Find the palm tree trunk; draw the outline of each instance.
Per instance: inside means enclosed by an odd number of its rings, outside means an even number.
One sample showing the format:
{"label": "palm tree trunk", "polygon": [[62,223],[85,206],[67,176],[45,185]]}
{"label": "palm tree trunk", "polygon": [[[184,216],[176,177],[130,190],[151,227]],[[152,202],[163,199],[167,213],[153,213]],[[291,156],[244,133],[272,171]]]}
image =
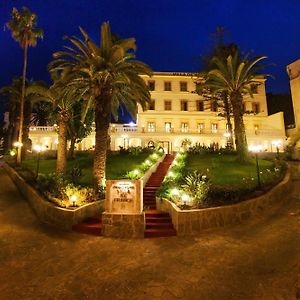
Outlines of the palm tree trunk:
{"label": "palm tree trunk", "polygon": [[24,112],[23,131],[23,135],[22,139],[23,139],[22,155],[22,159],[23,161],[26,157],[27,150],[30,148],[29,135],[29,130],[31,119],[31,101],[27,100],[24,104]]}
{"label": "palm tree trunk", "polygon": [[68,153],[68,158],[70,159],[74,159],[75,157],[75,146],[76,138],[74,137],[71,138],[70,147]]}
{"label": "palm tree trunk", "polygon": [[95,147],[94,154],[93,177],[94,185],[96,188],[100,185],[103,185],[105,180],[106,164],[108,133],[110,121],[110,114],[103,115],[103,102],[107,104],[109,100],[105,101],[105,100],[100,103],[96,103],[95,112],[95,123],[96,127],[95,132]]}
{"label": "palm tree trunk", "polygon": [[233,141],[233,131],[231,119],[231,114],[230,107],[228,99],[228,93],[226,92],[224,92],[222,96],[223,96],[224,108],[226,116],[226,123],[228,127],[228,133],[231,135],[228,138],[229,144],[232,149],[234,144]]}
{"label": "palm tree trunk", "polygon": [[58,126],[59,126],[58,131],[58,140],[57,151],[56,172],[59,174],[64,174],[66,173],[67,161],[67,126],[68,120],[66,116],[62,113],[59,117]]}
{"label": "palm tree trunk", "polygon": [[25,90],[26,76],[27,62],[27,58],[28,44],[29,43],[25,42],[24,51],[23,74],[22,72],[22,90],[20,104],[20,113],[19,128],[18,141],[19,145],[17,149],[17,164],[20,164],[22,159],[21,155],[21,151],[22,147],[21,148],[22,142],[23,129],[24,113],[24,106]]}
{"label": "palm tree trunk", "polygon": [[246,163],[248,160],[248,149],[246,136],[244,123],[243,118],[243,110],[242,99],[243,101],[242,95],[238,93],[235,93],[230,95],[233,110],[234,122],[235,141],[237,153],[238,155],[238,161],[241,163]]}

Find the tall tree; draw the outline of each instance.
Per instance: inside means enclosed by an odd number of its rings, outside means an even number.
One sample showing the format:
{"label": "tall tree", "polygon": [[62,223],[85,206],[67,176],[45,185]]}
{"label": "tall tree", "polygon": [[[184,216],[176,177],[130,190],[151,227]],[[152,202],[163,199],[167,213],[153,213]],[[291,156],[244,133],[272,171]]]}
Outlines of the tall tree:
{"label": "tall tree", "polygon": [[215,93],[220,93],[224,92],[228,93],[229,99],[233,110],[235,139],[236,147],[239,161],[242,163],[248,161],[248,152],[247,141],[243,119],[243,99],[244,95],[248,94],[253,97],[251,86],[253,84],[258,85],[262,83],[257,80],[258,71],[262,69],[262,66],[258,63],[267,57],[265,56],[261,56],[250,61],[247,55],[241,60],[238,50],[234,55],[229,55],[225,61],[217,57],[213,57],[213,63],[216,67],[212,70],[208,72],[204,86],[205,86]]}
{"label": "tall tree", "polygon": [[68,38],[71,46],[66,47],[66,51],[58,52],[53,55],[55,59],[49,66],[50,70],[69,73],[66,77],[69,81],[69,85],[74,85],[81,90],[88,104],[87,107],[94,106],[96,131],[95,138],[95,144],[93,174],[94,182],[96,186],[103,184],[105,179],[105,174],[108,132],[111,118],[111,114],[117,119],[118,115],[117,110],[122,103],[133,116],[136,112],[136,106],[139,102],[144,110],[150,101],[150,93],[145,81],[138,75],[145,74],[151,75],[151,69],[142,62],[134,60],[136,48],[135,39],[131,38],[125,39],[120,39],[115,35],[111,34],[110,27],[108,22],[104,22],[101,27],[100,32],[101,40],[99,45],[95,44],[84,30],[80,28],[83,38],[74,37]]}
{"label": "tall tree", "polygon": [[12,36],[20,45],[24,52],[23,64],[22,79],[22,89],[20,103],[19,129],[18,140],[19,145],[17,155],[17,162],[20,163],[21,161],[21,147],[23,139],[22,138],[23,133],[24,111],[25,85],[26,83],[27,58],[28,48],[29,46],[35,47],[37,43],[37,39],[43,37],[43,30],[36,28],[37,22],[37,15],[33,13],[27,8],[23,7],[21,13],[14,7],[11,14],[11,20],[5,25],[11,30]]}

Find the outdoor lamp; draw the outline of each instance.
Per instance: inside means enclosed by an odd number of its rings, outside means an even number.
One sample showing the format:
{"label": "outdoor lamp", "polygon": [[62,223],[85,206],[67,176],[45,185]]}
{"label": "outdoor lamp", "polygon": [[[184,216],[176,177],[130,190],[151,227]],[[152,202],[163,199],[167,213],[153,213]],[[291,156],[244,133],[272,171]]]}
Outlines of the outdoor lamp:
{"label": "outdoor lamp", "polygon": [[70,198],[70,200],[72,204],[72,206],[76,206],[77,196],[78,195],[73,194]]}
{"label": "outdoor lamp", "polygon": [[139,174],[139,170],[136,169],[133,171],[134,175],[138,175]]}
{"label": "outdoor lamp", "polygon": [[171,190],[171,195],[174,196],[179,196],[179,190],[176,188],[175,188]]}
{"label": "outdoor lamp", "polygon": [[181,198],[183,202],[184,206],[186,206],[188,201],[189,201],[189,196],[187,194],[183,194]]}
{"label": "outdoor lamp", "polygon": [[15,146],[13,147],[22,147],[23,145],[23,143],[17,142],[16,141],[13,145]]}
{"label": "outdoor lamp", "polygon": [[278,160],[279,158],[279,148],[282,142],[280,141],[282,140],[274,140],[273,142],[272,140],[272,145],[276,147],[277,157]]}
{"label": "outdoor lamp", "polygon": [[13,157],[13,156],[17,155],[16,154],[15,150],[10,150],[9,154]]}
{"label": "outdoor lamp", "polygon": [[33,151],[34,150],[36,151],[38,155],[37,156],[37,160],[36,175],[36,179],[38,176],[40,164],[40,153],[46,149],[46,147],[41,145],[34,145],[33,147]]}
{"label": "outdoor lamp", "polygon": [[250,145],[248,149],[252,152],[255,153],[256,164],[257,180],[257,186],[260,190],[261,188],[261,184],[260,175],[258,159],[258,153],[262,151],[263,148],[262,145]]}

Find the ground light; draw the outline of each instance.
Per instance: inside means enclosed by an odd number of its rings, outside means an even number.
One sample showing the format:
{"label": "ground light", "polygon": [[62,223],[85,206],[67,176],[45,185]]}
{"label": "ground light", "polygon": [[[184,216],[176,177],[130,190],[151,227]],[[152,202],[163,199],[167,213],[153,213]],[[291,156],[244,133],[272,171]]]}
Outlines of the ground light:
{"label": "ground light", "polygon": [[38,177],[40,164],[40,153],[46,149],[44,146],[38,145],[34,145],[33,150],[35,150],[37,153],[37,161],[36,174],[36,178]]}
{"label": "ground light", "polygon": [[183,194],[181,197],[181,199],[183,202],[183,206],[186,207],[187,207],[187,203],[189,200],[189,196],[187,194]]}
{"label": "ground light", "polygon": [[261,184],[260,175],[258,159],[258,153],[262,151],[262,146],[260,145],[250,145],[249,147],[249,151],[253,152],[255,154],[256,164],[257,180],[257,188],[260,189],[261,189]]}
{"label": "ground light", "polygon": [[74,194],[70,197],[70,201],[72,205],[72,206],[76,206],[77,197],[78,196]]}

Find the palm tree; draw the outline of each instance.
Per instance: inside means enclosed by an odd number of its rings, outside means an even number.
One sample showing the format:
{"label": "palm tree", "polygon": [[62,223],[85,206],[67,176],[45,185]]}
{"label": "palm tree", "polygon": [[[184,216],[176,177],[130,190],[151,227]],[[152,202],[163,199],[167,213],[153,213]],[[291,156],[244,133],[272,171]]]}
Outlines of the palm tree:
{"label": "palm tree", "polygon": [[217,57],[213,57],[213,63],[216,67],[207,73],[207,78],[204,84],[208,88],[215,93],[224,92],[228,94],[231,106],[233,111],[235,140],[239,161],[242,163],[248,161],[248,152],[247,141],[243,119],[243,99],[244,95],[249,94],[252,98],[253,96],[251,88],[252,83],[258,85],[262,83],[257,80],[257,75],[262,66],[258,64],[261,61],[267,57],[265,56],[260,56],[251,61],[248,59],[248,55],[241,60],[238,50],[234,55],[229,55],[225,61]]}
{"label": "palm tree", "polygon": [[21,161],[21,150],[23,129],[24,115],[24,108],[25,88],[26,80],[27,58],[27,54],[29,46],[35,47],[37,43],[37,39],[43,37],[43,31],[36,28],[37,22],[37,15],[33,13],[27,8],[23,6],[22,12],[20,12],[14,7],[11,14],[11,19],[6,25],[12,33],[12,37],[17,41],[24,50],[23,70],[22,75],[22,89],[20,101],[19,131],[18,138],[18,143],[19,143],[17,155],[17,162],[20,163]]}
{"label": "palm tree", "polygon": [[45,84],[40,83],[34,86],[28,87],[28,93],[33,93],[40,96],[42,100],[52,103],[53,107],[53,112],[56,118],[58,127],[58,138],[57,153],[56,172],[63,175],[66,171],[67,163],[67,144],[68,124],[72,117],[73,106],[76,101],[80,99],[75,90],[71,88],[66,88],[58,81],[49,87]]}
{"label": "palm tree", "polygon": [[117,111],[121,104],[133,115],[136,113],[136,106],[138,102],[144,110],[150,101],[150,93],[148,88],[144,81],[139,75],[144,74],[151,75],[151,69],[142,62],[134,60],[136,47],[135,39],[131,38],[125,39],[120,39],[111,33],[109,23],[105,21],[101,27],[100,33],[101,39],[99,46],[94,43],[85,31],[80,27],[84,40],[77,37],[68,38],[71,46],[66,47],[66,51],[54,53],[55,60],[49,65],[50,70],[59,72],[66,71],[65,80],[69,81],[69,86],[75,85],[81,91],[87,101],[87,107],[94,106],[96,130],[95,137],[95,144],[93,174],[94,182],[95,186],[103,184],[105,179],[105,174],[108,132],[112,114],[117,119],[118,115]]}

